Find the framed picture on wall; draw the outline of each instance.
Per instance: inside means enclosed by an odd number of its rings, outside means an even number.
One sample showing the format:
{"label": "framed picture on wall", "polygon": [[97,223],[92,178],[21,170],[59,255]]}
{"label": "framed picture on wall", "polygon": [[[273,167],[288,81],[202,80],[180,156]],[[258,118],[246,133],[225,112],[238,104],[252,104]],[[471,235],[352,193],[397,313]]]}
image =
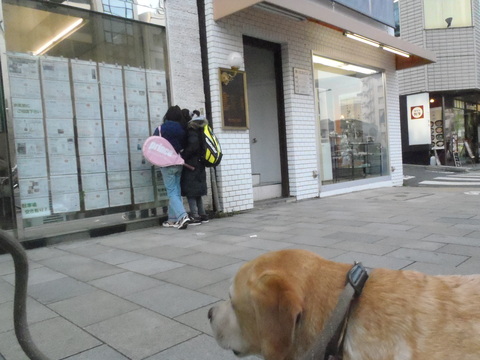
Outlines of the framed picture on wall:
{"label": "framed picture on wall", "polygon": [[230,69],[219,68],[219,74],[222,97],[222,128],[228,130],[228,129],[235,130],[248,129],[248,103],[247,98],[246,75],[245,71],[237,71]]}

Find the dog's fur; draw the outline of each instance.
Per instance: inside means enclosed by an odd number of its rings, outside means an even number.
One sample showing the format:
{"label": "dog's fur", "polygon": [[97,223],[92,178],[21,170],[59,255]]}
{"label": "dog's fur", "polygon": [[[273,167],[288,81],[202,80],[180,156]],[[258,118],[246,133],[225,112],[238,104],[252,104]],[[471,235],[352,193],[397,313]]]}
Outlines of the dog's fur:
{"label": "dog's fur", "polygon": [[[458,276],[430,276],[412,271],[398,271],[386,269],[376,269],[371,272],[363,291],[350,314],[344,345],[344,360],[449,360],[453,359],[480,360],[480,275]],[[352,265],[329,261],[313,253],[302,250],[283,250],[265,254],[245,264],[238,272],[230,289],[230,299],[210,309],[209,316],[214,335],[220,346],[233,351],[238,356],[260,354],[267,360],[298,360],[312,345],[335,306],[339,296],[345,285],[346,275]]]}

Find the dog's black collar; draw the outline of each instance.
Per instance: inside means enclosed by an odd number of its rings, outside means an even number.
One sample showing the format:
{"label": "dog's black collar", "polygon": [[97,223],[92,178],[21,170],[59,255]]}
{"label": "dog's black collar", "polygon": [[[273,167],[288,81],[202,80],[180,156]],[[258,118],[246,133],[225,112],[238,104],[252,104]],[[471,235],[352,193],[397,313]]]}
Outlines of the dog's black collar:
{"label": "dog's black collar", "polygon": [[361,263],[356,262],[347,274],[346,281],[346,285],[340,296],[336,306],[329,318],[325,324],[324,329],[315,343],[302,358],[302,360],[341,360],[343,357],[343,347],[344,337],[347,326],[349,316],[353,303],[362,293],[364,285],[368,278],[368,273]]}
{"label": "dog's black collar", "polygon": [[368,278],[368,273],[361,263],[355,262],[354,266],[349,271],[347,274],[346,287],[350,286],[353,288],[354,292],[350,299],[348,307],[334,335],[330,340],[327,346],[323,360],[339,360],[343,359],[343,350],[344,336],[347,328],[348,320],[353,303],[362,293],[364,285]]}
{"label": "dog's black collar", "polygon": [[368,273],[364,266],[360,262],[355,262],[354,266],[350,270],[347,274],[347,282],[354,288],[356,297],[360,296],[363,290],[364,285],[368,278]]}

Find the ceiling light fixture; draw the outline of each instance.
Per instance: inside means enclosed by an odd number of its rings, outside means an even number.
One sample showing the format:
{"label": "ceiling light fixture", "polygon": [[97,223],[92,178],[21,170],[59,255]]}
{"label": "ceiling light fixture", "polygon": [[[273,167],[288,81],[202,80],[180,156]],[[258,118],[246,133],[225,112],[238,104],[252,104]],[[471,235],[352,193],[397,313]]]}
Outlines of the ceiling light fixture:
{"label": "ceiling light fixture", "polygon": [[322,57],[321,57],[317,55],[313,55],[313,62],[316,63],[328,66],[340,68],[340,67],[345,66],[345,63],[338,61]]}
{"label": "ceiling light fixture", "polygon": [[391,47],[383,45],[382,48],[385,50],[398,55],[408,58],[410,57],[410,54],[401,50]]}
{"label": "ceiling light fixture", "polygon": [[347,37],[375,47],[381,47],[382,49],[401,56],[409,58],[410,54],[409,53],[393,47],[386,45],[383,44],[379,42],[360,35],[345,31],[344,34]]}
{"label": "ceiling light fixture", "polygon": [[349,64],[343,67],[342,68],[342,69],[352,71],[369,75],[377,73],[377,71],[375,70],[362,67],[354,65]]}
{"label": "ceiling light fixture", "polygon": [[375,47],[380,47],[380,43],[374,40],[364,37],[360,35],[348,32],[344,32],[344,35],[347,37],[361,42]]}
{"label": "ceiling light fixture", "polygon": [[317,55],[313,55],[313,62],[319,64],[340,69],[347,71],[351,71],[355,72],[370,75],[379,72],[373,69],[363,67],[356,65],[346,63],[339,61],[326,58]]}
{"label": "ceiling light fixture", "polygon": [[58,43],[70,35],[74,32],[79,29],[79,28],[82,24],[84,20],[85,19],[79,18],[56,35],[48,41],[35,51],[34,50],[33,55],[37,56],[38,55],[42,55]]}

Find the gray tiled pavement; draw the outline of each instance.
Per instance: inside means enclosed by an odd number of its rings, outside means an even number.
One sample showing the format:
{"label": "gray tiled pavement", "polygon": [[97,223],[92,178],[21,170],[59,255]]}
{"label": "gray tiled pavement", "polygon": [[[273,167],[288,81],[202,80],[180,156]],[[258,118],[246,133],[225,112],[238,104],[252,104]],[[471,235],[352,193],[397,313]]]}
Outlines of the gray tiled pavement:
{"label": "gray tiled pavement", "polygon": [[[141,359],[152,360],[233,360],[234,355],[219,348],[213,340],[207,319],[208,307],[227,296],[230,279],[244,262],[268,251],[287,248],[304,248],[333,260],[345,262],[362,261],[368,268],[379,267],[416,270],[432,274],[459,274],[480,273],[480,195],[469,195],[466,188],[427,188],[399,187],[370,190],[327,198],[278,204],[219,219],[183,231],[155,227],[102,237],[61,243],[49,247],[29,250],[30,272],[28,315],[32,337],[42,351],[52,359],[87,360]],[[8,255],[0,255],[0,360],[25,360],[13,332],[12,308],[14,273],[12,258]]]}

